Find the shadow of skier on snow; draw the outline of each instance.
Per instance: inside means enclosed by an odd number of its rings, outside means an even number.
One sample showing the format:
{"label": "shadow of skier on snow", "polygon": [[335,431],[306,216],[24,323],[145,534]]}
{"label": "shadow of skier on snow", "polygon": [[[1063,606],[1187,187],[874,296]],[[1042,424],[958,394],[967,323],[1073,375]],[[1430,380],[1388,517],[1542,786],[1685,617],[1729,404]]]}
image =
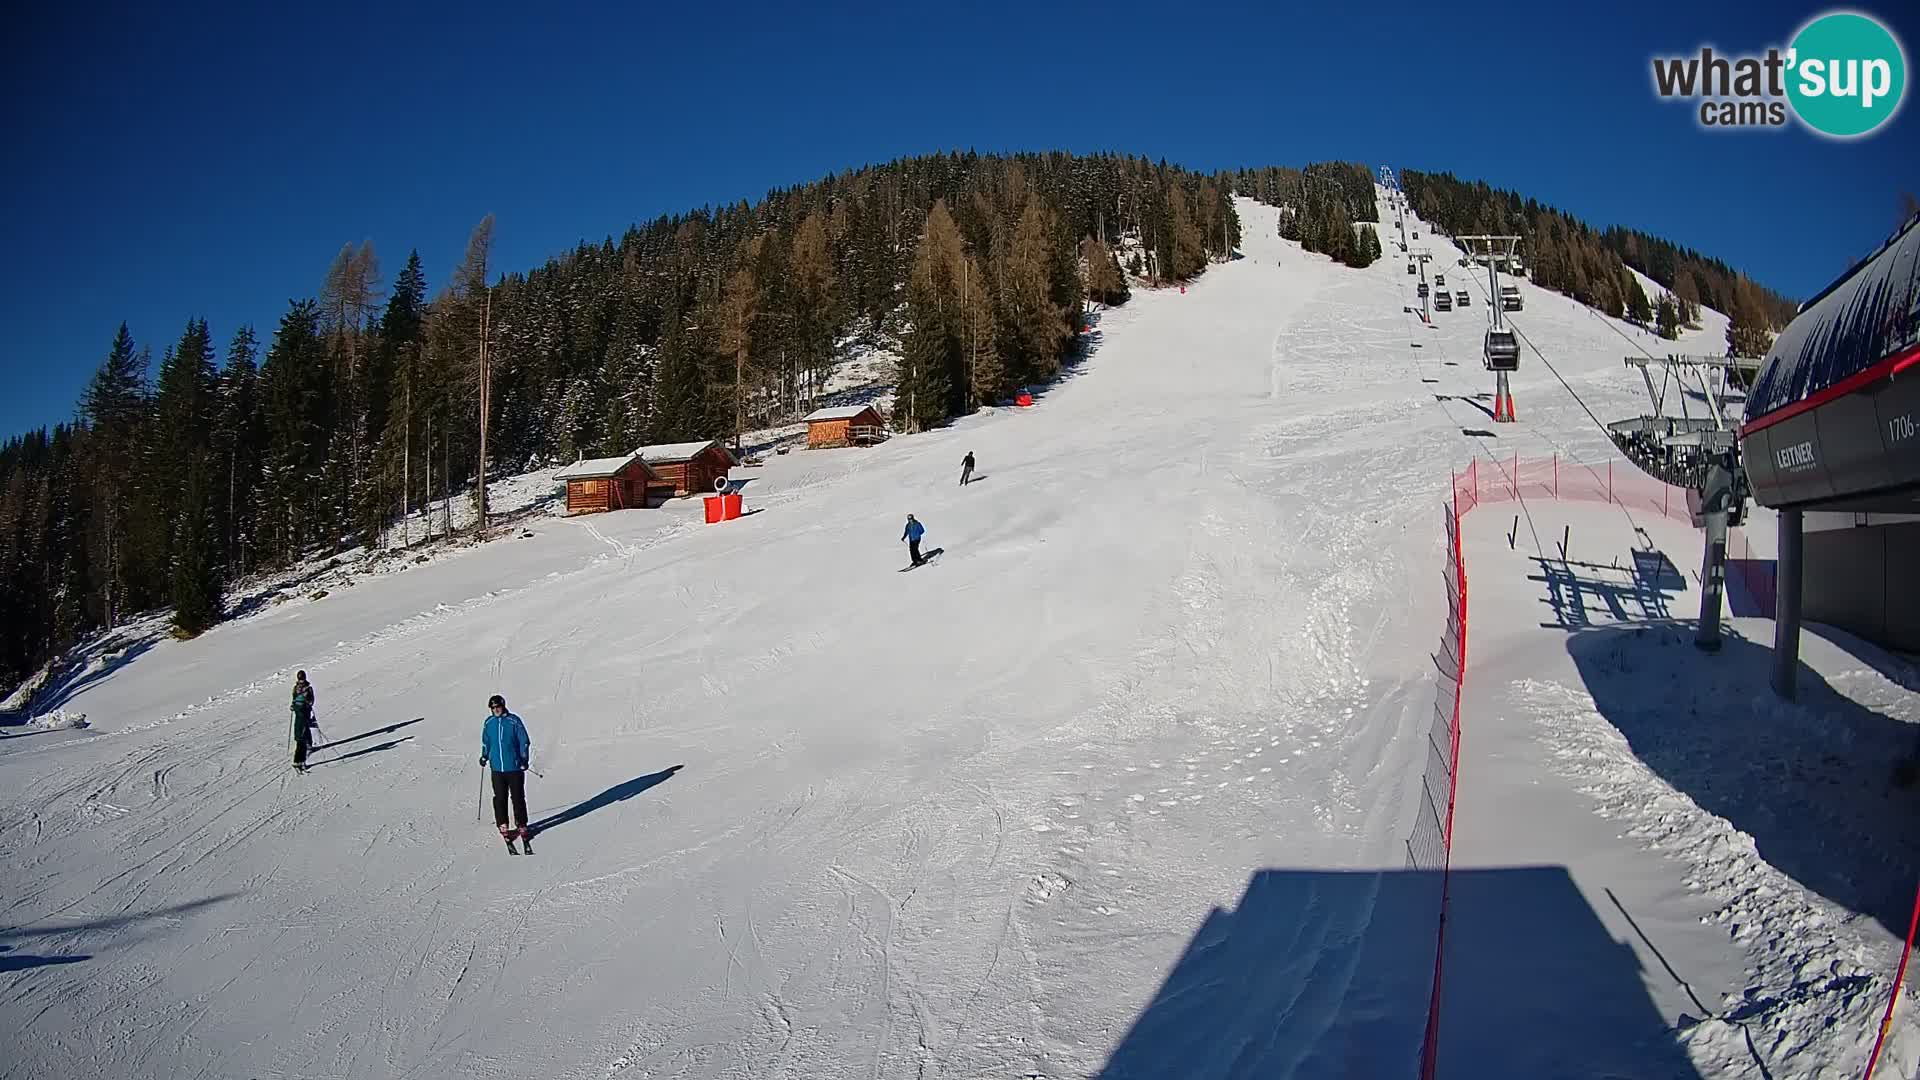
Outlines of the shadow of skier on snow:
{"label": "shadow of skier on snow", "polygon": [[309,752],[315,753],[380,735],[387,734],[424,721],[425,717],[417,717],[410,720],[398,722],[383,727],[312,747]]}
{"label": "shadow of skier on snow", "polygon": [[371,754],[385,751],[412,740],[413,736],[407,736],[402,738],[371,746],[327,759],[310,763],[308,767],[313,768],[323,765],[336,763]]}
{"label": "shadow of skier on snow", "polygon": [[531,823],[529,830],[536,835],[542,833],[608,806],[631,798],[672,778],[684,766],[676,765],[663,770],[631,779],[608,789],[574,806]]}

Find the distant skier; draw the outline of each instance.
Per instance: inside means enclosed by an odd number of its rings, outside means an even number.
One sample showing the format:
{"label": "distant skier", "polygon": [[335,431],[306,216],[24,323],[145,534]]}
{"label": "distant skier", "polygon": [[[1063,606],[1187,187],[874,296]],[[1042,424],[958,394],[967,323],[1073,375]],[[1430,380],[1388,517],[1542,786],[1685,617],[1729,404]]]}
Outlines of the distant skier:
{"label": "distant skier", "polygon": [[[496,825],[510,852],[518,853],[514,846],[516,836],[528,842],[527,852],[531,854],[524,785],[524,774],[530,763],[530,740],[523,722],[518,716],[508,711],[503,697],[495,694],[488,701],[489,714],[483,726],[481,764],[489,767]],[[508,829],[509,796],[517,829]]]}
{"label": "distant skier", "polygon": [[966,486],[969,482],[975,467],[975,459],[973,454],[970,450],[964,457],[962,470],[960,478],[960,486]]}
{"label": "distant skier", "polygon": [[292,692],[290,708],[292,716],[293,766],[302,773],[307,771],[306,759],[311,748],[311,732],[314,725],[313,713],[315,702],[314,688],[308,681],[306,672],[298,671]]}
{"label": "distant skier", "polygon": [[913,567],[921,566],[924,560],[920,552],[920,543],[925,531],[923,526],[910,512],[906,517],[906,522],[902,539],[908,543]]}

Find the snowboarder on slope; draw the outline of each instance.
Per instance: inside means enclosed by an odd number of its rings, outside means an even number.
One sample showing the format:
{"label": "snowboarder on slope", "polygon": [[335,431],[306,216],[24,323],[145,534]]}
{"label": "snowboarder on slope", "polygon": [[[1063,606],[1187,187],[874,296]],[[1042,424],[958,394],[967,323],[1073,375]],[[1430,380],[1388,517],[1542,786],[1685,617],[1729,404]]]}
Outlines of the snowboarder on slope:
{"label": "snowboarder on slope", "polygon": [[[525,771],[530,763],[530,739],[522,719],[508,711],[503,697],[497,694],[490,697],[488,702],[489,714],[483,725],[481,763],[491,770],[491,786],[497,828],[511,851],[515,837],[531,840],[528,827],[524,783]],[[517,829],[508,829],[509,796]]]}
{"label": "snowboarder on slope", "polygon": [[906,517],[906,522],[902,539],[908,543],[913,566],[920,566],[924,561],[920,551],[920,543],[925,531],[923,526],[910,512]]}
{"label": "snowboarder on slope", "polygon": [[973,454],[970,450],[964,457],[960,481],[960,486],[966,486],[969,482],[975,467],[975,459]]}
{"label": "snowboarder on slope", "polygon": [[316,694],[305,673],[302,669],[297,674],[291,698],[293,749],[293,766],[303,774],[307,770],[306,759],[311,747],[311,731],[314,725],[313,714]]}

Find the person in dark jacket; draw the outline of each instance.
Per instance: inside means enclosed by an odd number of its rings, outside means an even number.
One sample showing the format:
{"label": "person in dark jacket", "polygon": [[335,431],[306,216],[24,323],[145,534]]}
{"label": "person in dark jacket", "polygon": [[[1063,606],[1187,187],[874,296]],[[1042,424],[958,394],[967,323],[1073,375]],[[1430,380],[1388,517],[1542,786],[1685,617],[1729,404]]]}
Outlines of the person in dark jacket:
{"label": "person in dark jacket", "polygon": [[906,523],[902,539],[908,543],[913,566],[920,566],[924,561],[920,551],[920,543],[925,531],[921,523],[917,521],[913,515],[909,513],[906,517]]}
{"label": "person in dark jacket", "polygon": [[966,486],[970,481],[971,476],[975,468],[975,459],[973,454],[970,450],[964,457],[962,470],[960,478],[960,486]]}
{"label": "person in dark jacket", "polygon": [[307,770],[306,760],[311,747],[311,736],[315,698],[314,689],[308,681],[306,673],[302,670],[297,673],[291,699],[293,750],[293,766],[302,773]]}
{"label": "person in dark jacket", "polygon": [[[515,837],[529,838],[524,782],[524,775],[530,763],[530,739],[522,719],[508,710],[503,697],[496,694],[488,699],[489,714],[483,726],[480,763],[490,769],[494,808],[497,828],[510,845]],[[508,828],[509,797],[517,829]]]}

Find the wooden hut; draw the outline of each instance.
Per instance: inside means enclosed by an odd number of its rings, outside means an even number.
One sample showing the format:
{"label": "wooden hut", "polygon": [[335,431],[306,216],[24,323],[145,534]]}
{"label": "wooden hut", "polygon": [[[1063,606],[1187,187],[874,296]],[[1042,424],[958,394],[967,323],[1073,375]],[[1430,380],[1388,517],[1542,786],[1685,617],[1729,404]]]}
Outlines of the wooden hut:
{"label": "wooden hut", "polygon": [[869,445],[884,440],[887,436],[883,419],[876,408],[870,405],[819,409],[805,417],[809,449],[841,447],[853,445]]}
{"label": "wooden hut", "polygon": [[637,452],[656,477],[651,483],[663,490],[670,490],[672,495],[709,494],[714,491],[714,480],[728,476],[729,469],[737,463],[730,451],[716,440],[645,446]]}
{"label": "wooden hut", "polygon": [[648,488],[661,480],[637,451],[627,456],[580,460],[555,474],[555,480],[566,484],[566,507],[569,514],[598,512],[645,507]]}

